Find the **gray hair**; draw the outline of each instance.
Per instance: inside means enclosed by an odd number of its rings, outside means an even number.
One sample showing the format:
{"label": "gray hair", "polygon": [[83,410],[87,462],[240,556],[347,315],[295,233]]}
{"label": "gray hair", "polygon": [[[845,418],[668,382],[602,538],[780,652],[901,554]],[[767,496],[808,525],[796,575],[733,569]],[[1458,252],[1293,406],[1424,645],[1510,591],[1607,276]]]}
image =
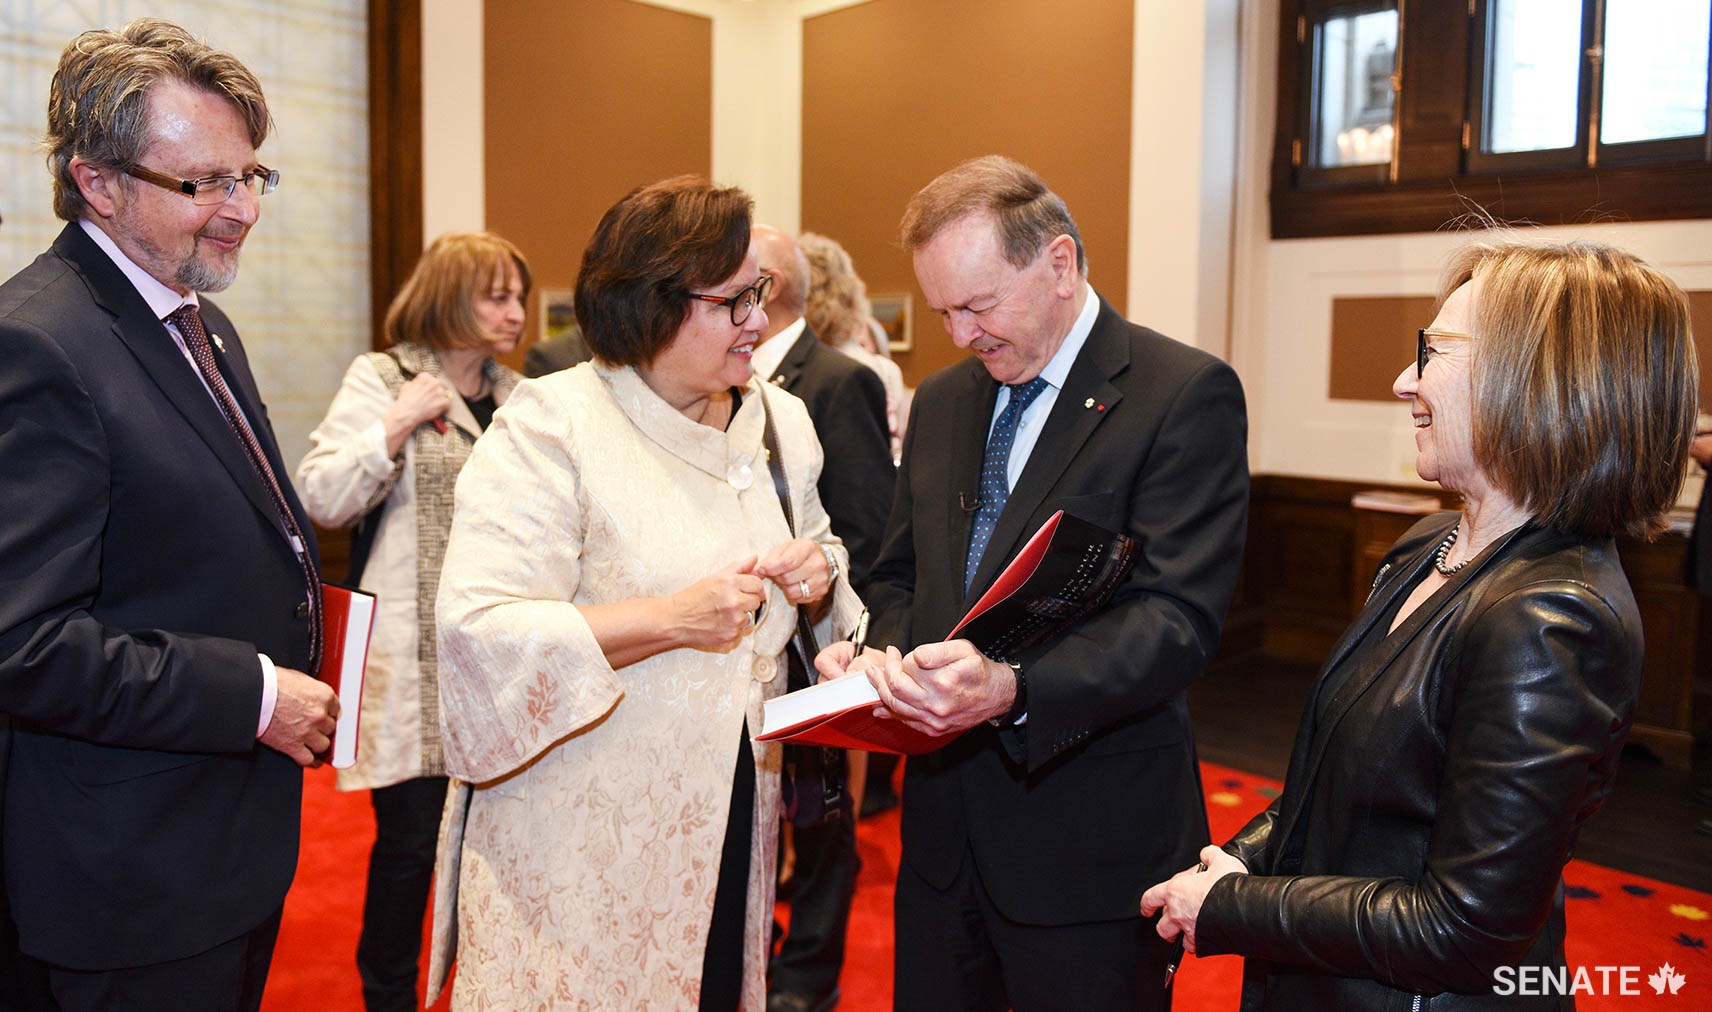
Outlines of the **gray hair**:
{"label": "gray hair", "polygon": [[260,147],[270,130],[271,120],[261,86],[253,74],[233,56],[206,45],[172,22],[156,18],[139,18],[118,30],[98,29],[79,34],[63,50],[50,87],[44,143],[53,180],[55,214],[69,222],[83,217],[87,207],[70,169],[74,157],[96,165],[122,169],[136,166],[153,138],[147,96],[149,89],[160,80],[173,80],[226,97],[233,103],[245,124],[252,147]]}
{"label": "gray hair", "polygon": [[1054,193],[1034,171],[1016,160],[996,154],[963,162],[934,179],[909,201],[900,225],[900,240],[904,248],[913,253],[930,243],[942,230],[972,214],[987,213],[994,215],[1005,260],[1020,268],[1032,262],[1044,247],[1059,235],[1070,235],[1077,251],[1079,273],[1086,277],[1087,265],[1082,239],[1064,201]]}

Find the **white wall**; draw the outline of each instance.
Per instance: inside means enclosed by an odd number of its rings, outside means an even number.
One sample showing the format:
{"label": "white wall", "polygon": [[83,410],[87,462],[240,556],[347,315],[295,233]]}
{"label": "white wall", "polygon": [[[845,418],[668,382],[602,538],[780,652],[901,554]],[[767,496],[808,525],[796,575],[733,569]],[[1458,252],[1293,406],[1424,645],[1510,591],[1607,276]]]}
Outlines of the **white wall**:
{"label": "white wall", "polygon": [[423,235],[425,243],[447,231],[479,231],[485,227],[484,59],[483,0],[422,0]]}
{"label": "white wall", "polygon": [[1230,354],[1229,308],[1233,217],[1236,193],[1237,96],[1240,77],[1237,0],[1136,0],[1134,11],[1127,316],[1182,341],[1226,357]]}
{"label": "white wall", "polygon": [[[1276,4],[1247,4],[1242,18],[1243,65],[1255,74],[1243,88],[1236,246],[1232,288],[1232,359],[1249,395],[1251,468],[1258,472],[1406,484],[1414,481],[1414,432],[1404,405],[1329,399],[1331,302],[1341,296],[1434,295],[1446,256],[1468,238],[1454,233],[1290,240],[1270,240],[1266,204],[1275,99]],[[1668,273],[1686,289],[1712,289],[1712,220],[1592,225],[1529,230],[1542,238],[1585,238],[1624,246]],[[1372,335],[1394,346],[1398,371],[1414,359],[1414,334]]]}

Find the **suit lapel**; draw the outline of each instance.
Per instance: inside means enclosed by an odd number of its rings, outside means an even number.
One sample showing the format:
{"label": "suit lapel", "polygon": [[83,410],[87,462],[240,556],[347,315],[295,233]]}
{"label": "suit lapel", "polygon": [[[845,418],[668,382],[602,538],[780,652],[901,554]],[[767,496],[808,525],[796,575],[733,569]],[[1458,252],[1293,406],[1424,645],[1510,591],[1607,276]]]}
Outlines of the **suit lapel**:
{"label": "suit lapel", "polygon": [[793,391],[808,368],[809,359],[817,340],[811,332],[805,327],[781,361],[778,367],[768,379],[774,384],[788,391]]}
{"label": "suit lapel", "polygon": [[[973,591],[985,588],[1009,561],[1017,547],[1032,534],[1031,521],[1081,449],[1121,400],[1123,395],[1111,380],[1130,367],[1129,348],[1118,332],[1122,322],[1114,310],[1102,302],[1100,312],[1084,346],[1070,370],[1026,464],[999,517],[971,587]],[[984,454],[984,440],[973,458],[979,461]],[[997,393],[989,401],[988,416]]]}
{"label": "suit lapel", "polygon": [[[244,450],[192,364],[181,354],[165,324],[153,316],[141,296],[101,249],[73,222],[63,231],[55,247],[82,277],[95,303],[113,317],[113,334],[130,352],[166,398],[218,460],[253,505],[285,537],[269,495],[253,469]],[[228,379],[253,426],[260,424],[259,409],[245,404],[235,385]],[[223,353],[216,350],[216,359],[223,358]]]}
{"label": "suit lapel", "polygon": [[[1300,769],[1291,769],[1289,774],[1302,782],[1304,799],[1315,782],[1334,732],[1367,692],[1387,673],[1405,649],[1448,609],[1462,603],[1466,586],[1499,557],[1525,526],[1506,535],[1477,562],[1458,573],[1410,614],[1398,627],[1375,645],[1373,653],[1345,678],[1327,702],[1310,701],[1310,712],[1317,710],[1313,734]],[[1316,687],[1373,630],[1374,624],[1393,611],[1393,607],[1419,583],[1443,534],[1449,529],[1448,525],[1430,535],[1412,556],[1393,567],[1334,650],[1315,683]],[[1281,827],[1280,839],[1286,841],[1306,807],[1306,803],[1290,806],[1288,819]]]}

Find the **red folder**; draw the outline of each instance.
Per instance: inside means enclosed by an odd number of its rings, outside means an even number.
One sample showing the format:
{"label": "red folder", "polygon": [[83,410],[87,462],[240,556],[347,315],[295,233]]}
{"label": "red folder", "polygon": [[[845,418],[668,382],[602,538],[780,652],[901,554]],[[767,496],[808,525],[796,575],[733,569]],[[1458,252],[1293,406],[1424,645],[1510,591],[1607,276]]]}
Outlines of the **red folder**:
{"label": "red folder", "polygon": [[323,583],[323,657],[317,677],[336,691],[341,707],[330,749],[332,766],[337,769],[349,768],[356,760],[362,689],[374,619],[375,597],[365,592]]}
{"label": "red folder", "polygon": [[[1042,525],[944,639],[967,639],[990,658],[1010,661],[1029,648],[1059,636],[1107,602],[1134,564],[1134,540],[1058,510]],[[765,702],[762,732],[755,738],[914,755],[934,750],[949,742],[949,737],[933,737],[893,720],[872,716],[880,697],[865,677],[855,675],[819,683]]]}

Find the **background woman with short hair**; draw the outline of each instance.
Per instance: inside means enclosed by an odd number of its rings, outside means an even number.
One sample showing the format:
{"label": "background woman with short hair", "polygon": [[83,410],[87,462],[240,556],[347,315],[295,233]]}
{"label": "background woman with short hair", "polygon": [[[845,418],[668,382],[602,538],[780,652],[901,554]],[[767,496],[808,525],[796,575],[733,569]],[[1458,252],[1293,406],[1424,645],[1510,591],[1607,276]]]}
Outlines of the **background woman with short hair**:
{"label": "background woman with short hair", "polygon": [[517,346],[531,274],[523,255],[511,242],[490,233],[447,233],[430,244],[389,308],[384,324],[388,348],[353,361],[295,476],[308,515],[324,527],[358,526],[351,579],[377,596],[377,610],[364,685],[356,765],[337,773],[339,790],[370,790],[378,833],[371,853],[357,961],[368,1009],[413,1009],[438,823],[448,786],[441,752],[434,609],[455,481],[476,440],[520,378],[494,359]]}

